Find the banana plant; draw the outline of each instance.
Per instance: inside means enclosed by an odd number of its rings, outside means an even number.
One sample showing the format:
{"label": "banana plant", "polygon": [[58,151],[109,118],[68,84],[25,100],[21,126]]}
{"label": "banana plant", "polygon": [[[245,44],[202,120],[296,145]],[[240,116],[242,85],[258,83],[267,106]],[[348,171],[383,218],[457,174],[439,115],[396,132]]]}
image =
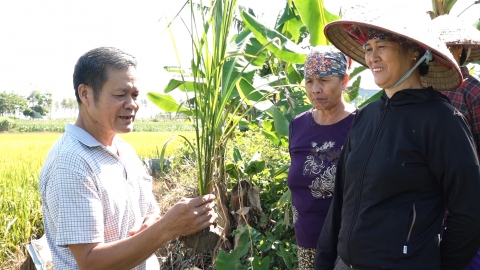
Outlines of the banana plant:
{"label": "banana plant", "polygon": [[[323,32],[324,26],[331,21],[339,19],[340,16],[332,14],[325,9],[322,0],[287,0],[283,13],[279,17],[275,29],[270,29],[262,24],[248,13],[242,13],[242,19],[247,29],[251,30],[259,42],[269,50],[266,66],[269,68],[268,73],[263,71],[262,76],[270,78],[267,87],[272,87],[276,90],[275,95],[264,111],[267,118],[273,119],[273,130],[262,129],[262,132],[267,133],[270,140],[275,143],[282,142],[282,136],[288,136],[288,122],[298,114],[310,109],[311,105],[307,98],[301,85],[303,78],[303,66],[309,49],[298,45],[308,38],[308,46],[330,45]],[[356,76],[367,68],[358,67],[349,76],[356,79],[343,97],[349,102],[357,98],[362,76]],[[270,111],[272,106],[276,107],[275,112]],[[253,87],[244,84],[248,89]],[[261,104],[266,105],[267,101]]]}
{"label": "banana plant", "polygon": [[294,0],[295,6],[298,10],[301,18],[306,27],[310,33],[310,37],[309,41],[310,45],[314,46],[323,45],[329,45],[330,43],[327,39],[323,32],[325,25],[332,21],[340,19],[340,16],[332,14],[326,10],[324,6],[323,1],[301,0]]}
{"label": "banana plant", "polygon": [[[163,93],[150,92],[146,95],[157,106],[167,112],[183,113],[188,117],[195,130],[195,138],[193,142],[184,137],[179,136],[191,147],[197,162],[198,191],[201,195],[216,191],[220,199],[225,202],[224,187],[227,179],[226,160],[226,145],[232,138],[233,132],[246,117],[256,112],[263,115],[262,133],[271,140],[279,144],[287,144],[289,122],[295,115],[312,108],[301,86],[303,78],[303,66],[308,50],[298,44],[308,37],[310,46],[327,45],[327,41],[323,34],[323,25],[340,17],[331,14],[324,8],[322,0],[287,0],[285,9],[272,30],[261,23],[249,12],[243,9],[239,17],[235,15],[237,5],[236,0],[211,0],[208,5],[194,4],[189,0],[192,24],[187,28],[192,46],[193,58],[189,67],[165,67],[165,70],[177,74],[163,89]],[[235,19],[240,17],[245,28],[238,35],[229,34],[235,26]],[[170,93],[175,89],[181,90],[185,98],[183,103],[177,102]],[[260,73],[267,82],[261,86],[256,83]],[[358,91],[360,75],[353,86]],[[175,45],[175,35],[171,33],[172,41]],[[166,144],[161,153],[161,160],[165,152]],[[177,50],[176,55],[181,55]]]}
{"label": "banana plant", "polygon": [[[180,68],[175,71],[179,74],[177,78],[172,78],[164,89],[164,93],[151,92],[147,94],[148,98],[160,108],[167,112],[179,112],[188,116],[195,129],[195,143],[188,142],[196,156],[198,177],[198,188],[201,195],[212,192],[215,186],[215,181],[225,182],[225,146],[230,139],[233,132],[243,117],[248,113],[240,99],[236,86],[236,82],[241,79],[251,82],[255,71],[262,67],[265,60],[266,53],[250,31],[245,30],[232,39],[229,34],[235,14],[236,6],[236,0],[218,0],[210,2],[210,9],[201,11],[199,16],[191,1],[192,26],[189,30],[192,44],[192,49],[194,56],[188,69]],[[181,104],[168,94],[175,89],[182,90],[188,102]]]}
{"label": "banana plant", "polygon": [[428,11],[428,13],[432,19],[442,15],[449,14],[451,10],[457,1],[458,0],[432,0],[432,11]]}

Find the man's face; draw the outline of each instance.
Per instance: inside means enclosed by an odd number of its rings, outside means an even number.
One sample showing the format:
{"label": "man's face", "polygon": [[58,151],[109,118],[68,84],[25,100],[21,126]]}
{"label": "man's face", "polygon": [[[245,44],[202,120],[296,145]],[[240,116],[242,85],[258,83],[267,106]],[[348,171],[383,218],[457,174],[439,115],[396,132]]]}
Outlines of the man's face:
{"label": "man's face", "polygon": [[99,132],[106,134],[115,134],[131,132],[133,129],[133,123],[139,107],[137,100],[139,94],[137,72],[133,66],[126,69],[108,69],[108,78],[102,88],[96,104],[89,109],[88,113],[92,119],[96,122],[96,127]]}

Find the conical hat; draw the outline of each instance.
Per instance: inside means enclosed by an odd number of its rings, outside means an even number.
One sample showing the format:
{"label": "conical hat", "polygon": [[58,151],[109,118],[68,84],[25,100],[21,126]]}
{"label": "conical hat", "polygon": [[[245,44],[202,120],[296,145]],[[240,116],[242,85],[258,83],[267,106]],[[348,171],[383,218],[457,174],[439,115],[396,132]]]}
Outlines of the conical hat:
{"label": "conical hat", "polygon": [[452,90],[458,88],[462,82],[462,76],[459,67],[443,41],[433,27],[432,22],[427,15],[423,16],[401,12],[397,8],[382,9],[366,8],[362,6],[356,6],[344,11],[342,19],[327,24],[324,29],[324,33],[331,43],[348,56],[366,67],[365,52],[362,45],[367,41],[360,41],[356,38],[354,38],[356,29],[376,29],[390,33],[413,43],[426,50],[430,50],[434,61],[429,61],[429,70],[427,75],[421,77],[422,83],[424,87],[432,86],[434,89],[442,91],[447,90]]}
{"label": "conical hat", "polygon": [[439,33],[441,37],[447,45],[462,45],[470,48],[471,52],[465,62],[473,62],[480,61],[480,31],[473,26],[468,25],[462,20],[460,18],[449,15],[443,15],[435,18],[433,22]]}

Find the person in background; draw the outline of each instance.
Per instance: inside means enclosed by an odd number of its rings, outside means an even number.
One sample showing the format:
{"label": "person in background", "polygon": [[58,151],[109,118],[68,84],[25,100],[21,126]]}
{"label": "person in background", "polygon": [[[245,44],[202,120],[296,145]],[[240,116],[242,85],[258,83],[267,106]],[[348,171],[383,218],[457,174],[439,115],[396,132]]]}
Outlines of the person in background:
{"label": "person in background", "polygon": [[464,79],[462,85],[455,90],[442,92],[451,100],[453,106],[463,114],[469,123],[476,146],[477,154],[480,153],[480,82],[476,78],[469,74],[469,69],[465,66],[469,63],[480,61],[480,31],[462,21],[460,18],[449,15],[443,15],[435,18],[433,22],[439,32],[440,36],[445,43],[460,67]]}
{"label": "person in background", "polygon": [[109,47],[101,47],[92,50],[81,56],[75,66],[73,77],[75,94],[79,105],[79,114],[75,124],[67,124],[64,133],[55,143],[48,154],[41,171],[39,183],[46,236],[51,251],[55,269],[159,269],[159,264],[154,252],[165,243],[181,235],[188,235],[208,227],[215,221],[216,215],[212,210],[215,197],[211,194],[196,198],[183,198],[162,216],[152,193],[152,180],[133,149],[117,135],[123,133],[131,132],[139,106],[137,100],[141,90],[138,84],[137,63],[134,57],[118,49]]}
{"label": "person in background", "polygon": [[[430,18],[415,13],[414,9],[402,10],[390,7],[382,8],[380,4],[367,8],[358,6],[345,10],[343,18],[327,24],[324,30],[327,37],[332,44],[347,55],[370,69],[377,85],[384,90],[380,99],[361,108],[357,113],[338,162],[333,200],[318,242],[314,269],[462,269],[467,266],[480,246],[480,170],[472,136],[465,118],[453,107],[445,96],[438,91],[457,89],[462,81],[460,69],[445,45],[433,31]],[[449,227],[440,243],[439,236],[446,208],[451,212],[447,219]],[[341,260],[335,265],[338,256]]]}
{"label": "person in background", "polygon": [[307,56],[304,67],[305,85],[307,95],[313,107],[312,109],[297,116],[290,122],[289,147],[291,164],[288,176],[288,183],[292,196],[292,203],[293,219],[298,250],[299,269],[313,269],[313,263],[316,245],[332,199],[335,180],[336,165],[343,145],[354,118],[356,108],[343,100],[343,94],[346,88],[349,78],[347,71],[351,63],[350,59],[332,46],[314,47]]}
{"label": "person in background", "polygon": [[[453,106],[464,115],[468,122],[474,139],[477,153],[477,157],[480,150],[480,82],[470,74],[466,64],[473,62],[480,61],[480,31],[473,27],[468,25],[459,18],[449,15],[443,15],[435,18],[433,22],[439,32],[441,38],[446,44],[452,55],[460,67],[464,79],[462,85],[455,90],[442,92],[451,100]],[[464,270],[480,270],[480,249],[470,264]]]}

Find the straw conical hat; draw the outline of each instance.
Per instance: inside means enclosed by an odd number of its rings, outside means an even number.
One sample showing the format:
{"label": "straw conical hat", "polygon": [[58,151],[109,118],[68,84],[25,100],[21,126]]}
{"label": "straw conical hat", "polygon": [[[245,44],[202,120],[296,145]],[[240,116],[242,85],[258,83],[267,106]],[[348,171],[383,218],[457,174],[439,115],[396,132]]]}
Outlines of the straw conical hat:
{"label": "straw conical hat", "polygon": [[434,19],[433,22],[439,33],[441,37],[447,45],[461,45],[470,47],[471,52],[465,62],[473,62],[480,61],[480,31],[473,26],[467,24],[462,20],[460,18],[449,15],[442,15]]}
{"label": "straw conical hat", "polygon": [[431,86],[438,91],[458,89],[462,82],[462,76],[459,67],[443,41],[433,27],[432,22],[427,15],[423,16],[416,14],[410,14],[394,8],[382,9],[366,8],[362,6],[356,6],[344,11],[342,19],[327,24],[324,29],[324,33],[331,43],[348,56],[366,67],[365,55],[363,47],[364,41],[359,41],[354,37],[358,29],[376,29],[390,33],[416,44],[422,48],[431,51],[434,61],[429,61],[429,70],[427,75],[421,77],[422,83],[425,88]]}

